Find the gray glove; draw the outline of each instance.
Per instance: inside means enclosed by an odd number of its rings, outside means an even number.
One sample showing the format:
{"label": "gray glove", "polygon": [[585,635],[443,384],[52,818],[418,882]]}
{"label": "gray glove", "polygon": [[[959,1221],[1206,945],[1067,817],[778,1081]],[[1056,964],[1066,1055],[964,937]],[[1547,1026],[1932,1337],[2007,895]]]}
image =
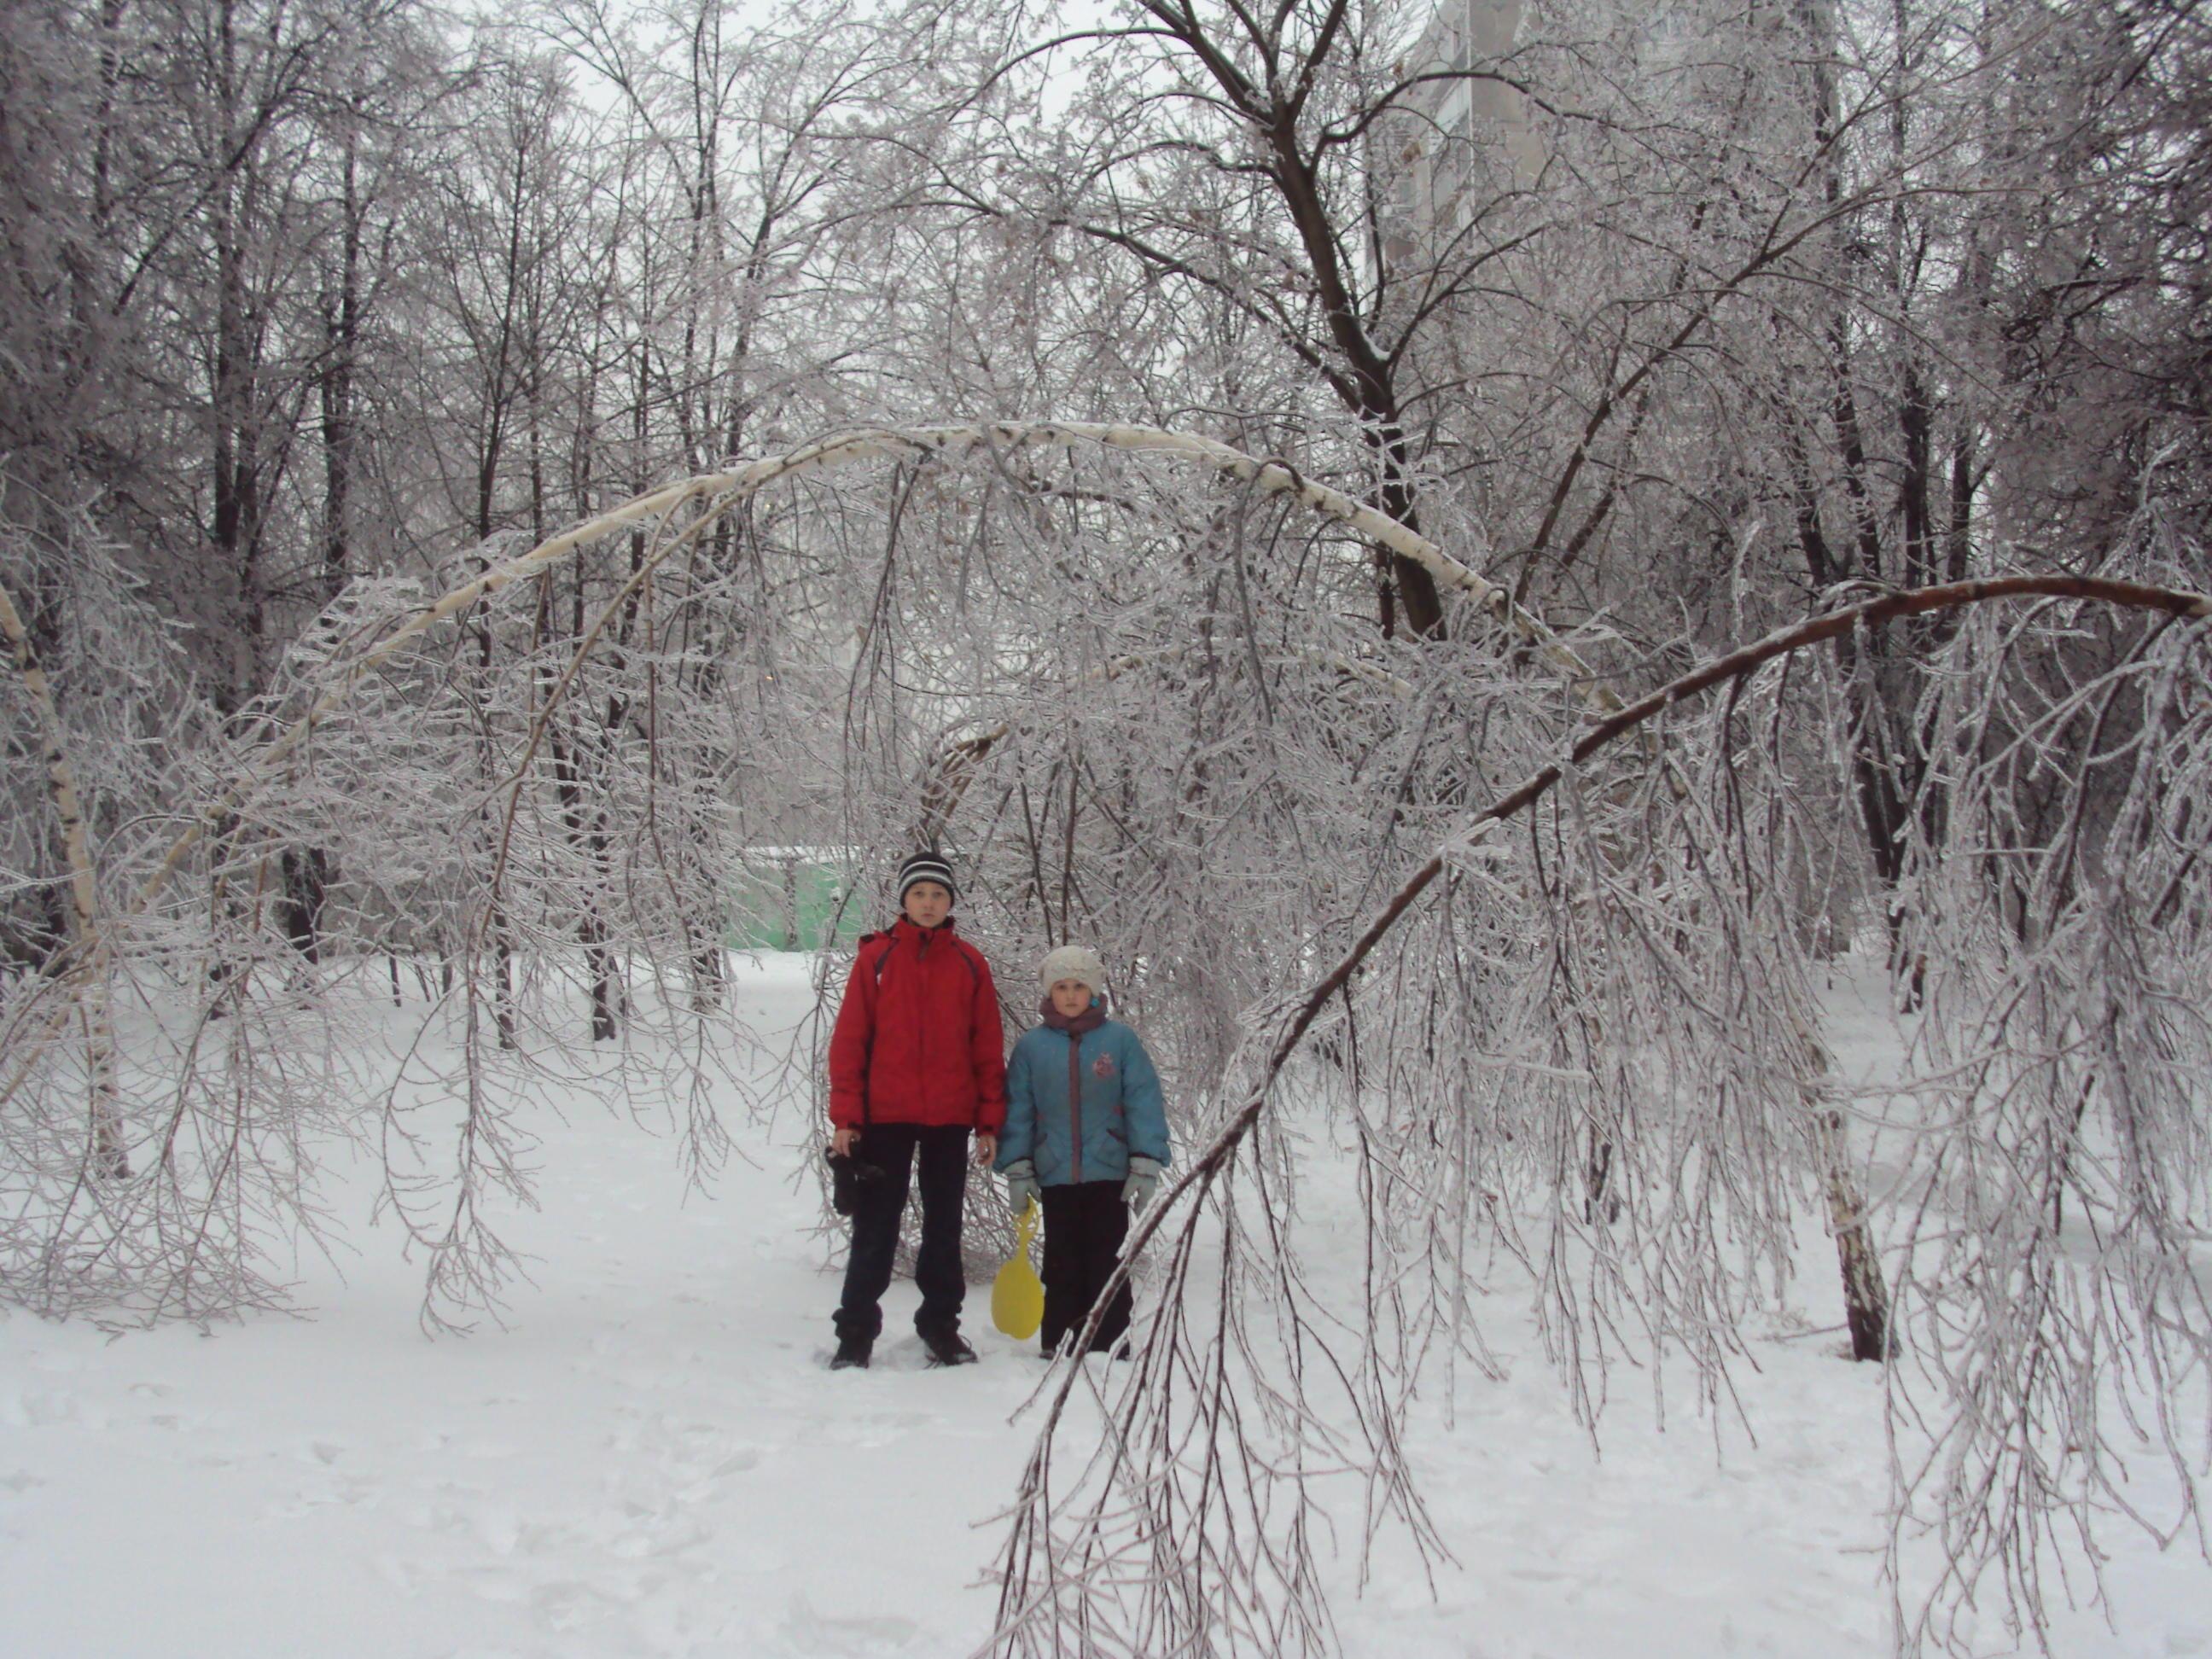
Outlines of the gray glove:
{"label": "gray glove", "polygon": [[1130,1160],[1129,1174],[1123,1188],[1123,1201],[1131,1206],[1133,1212],[1141,1213],[1157,1194],[1160,1176],[1160,1165],[1157,1161],[1145,1156],[1133,1156]]}
{"label": "gray glove", "polygon": [[1036,1178],[1032,1160],[1025,1158],[1016,1162],[1004,1171],[1010,1208],[1017,1218],[1024,1212],[1031,1200],[1040,1199],[1041,1188]]}

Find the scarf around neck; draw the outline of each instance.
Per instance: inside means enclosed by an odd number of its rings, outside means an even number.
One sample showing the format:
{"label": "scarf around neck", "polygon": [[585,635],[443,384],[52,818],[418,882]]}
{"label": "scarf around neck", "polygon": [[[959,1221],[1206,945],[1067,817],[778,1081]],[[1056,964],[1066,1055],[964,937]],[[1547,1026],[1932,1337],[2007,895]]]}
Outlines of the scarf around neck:
{"label": "scarf around neck", "polygon": [[1041,1000],[1040,1012],[1044,1024],[1051,1029],[1069,1033],[1079,1037],[1099,1028],[1105,1022],[1106,1015],[1103,1002],[1095,1001],[1072,1018],[1058,1012],[1048,994]]}

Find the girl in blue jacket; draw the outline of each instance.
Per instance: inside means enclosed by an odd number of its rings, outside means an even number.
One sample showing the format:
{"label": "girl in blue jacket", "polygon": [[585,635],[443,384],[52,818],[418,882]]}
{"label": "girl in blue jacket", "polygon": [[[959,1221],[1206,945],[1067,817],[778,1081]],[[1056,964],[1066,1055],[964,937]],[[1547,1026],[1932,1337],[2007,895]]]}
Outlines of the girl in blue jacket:
{"label": "girl in blue jacket", "polygon": [[[1170,1152],[1159,1083],[1152,1063],[1133,1030],[1105,1017],[1105,968],[1096,951],[1068,945],[1049,953],[1041,965],[1042,1024],[1019,1038],[1006,1066],[1006,1113],[994,1166],[1006,1177],[1010,1201],[1018,1216],[1032,1196],[1041,1200],[1044,1218],[1042,1352],[1048,1357],[1086,1322],[1126,1238],[1131,1208],[1140,1210],[1153,1198]],[[1089,1350],[1124,1356],[1133,1297],[1125,1282],[1103,1316]]]}

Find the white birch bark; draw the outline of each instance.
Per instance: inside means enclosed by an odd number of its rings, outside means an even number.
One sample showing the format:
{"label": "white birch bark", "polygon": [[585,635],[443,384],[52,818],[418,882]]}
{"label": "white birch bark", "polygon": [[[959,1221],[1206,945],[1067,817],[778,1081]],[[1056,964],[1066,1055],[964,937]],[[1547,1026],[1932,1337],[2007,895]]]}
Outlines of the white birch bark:
{"label": "white birch bark", "polygon": [[4,587],[0,587],[0,630],[10,642],[15,664],[37,713],[49,786],[58,817],[69,872],[68,892],[71,933],[70,963],[65,971],[79,988],[70,1005],[85,1043],[92,1167],[105,1179],[127,1177],[129,1167],[116,1079],[116,1054],[106,972],[108,952],[100,919],[97,881],[75,780],[51,685],[19,611]]}

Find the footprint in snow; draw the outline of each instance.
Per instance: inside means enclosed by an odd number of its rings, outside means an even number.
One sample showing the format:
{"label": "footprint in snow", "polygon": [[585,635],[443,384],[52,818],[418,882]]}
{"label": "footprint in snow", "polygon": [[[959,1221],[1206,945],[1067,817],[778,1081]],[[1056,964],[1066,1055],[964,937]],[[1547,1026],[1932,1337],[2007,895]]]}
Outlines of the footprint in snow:
{"label": "footprint in snow", "polygon": [[619,1604],[593,1586],[574,1583],[559,1583],[539,1587],[529,1595],[533,1612],[543,1623],[557,1632],[567,1632],[580,1628]]}
{"label": "footprint in snow", "polygon": [[11,1427],[43,1427],[82,1422],[87,1426],[99,1430],[107,1427],[106,1419],[97,1412],[84,1412],[76,1396],[68,1393],[41,1393],[0,1396],[0,1424]]}
{"label": "footprint in snow", "polygon": [[792,1653],[812,1655],[877,1650],[885,1647],[910,1646],[921,1635],[921,1628],[914,1620],[891,1616],[866,1617],[832,1617],[820,1613],[803,1593],[793,1596],[789,1611],[778,1630]]}
{"label": "footprint in snow", "polygon": [[718,1479],[757,1468],[762,1460],[762,1454],[757,1449],[747,1447],[738,1449],[721,1460],[709,1474],[709,1479]]}

